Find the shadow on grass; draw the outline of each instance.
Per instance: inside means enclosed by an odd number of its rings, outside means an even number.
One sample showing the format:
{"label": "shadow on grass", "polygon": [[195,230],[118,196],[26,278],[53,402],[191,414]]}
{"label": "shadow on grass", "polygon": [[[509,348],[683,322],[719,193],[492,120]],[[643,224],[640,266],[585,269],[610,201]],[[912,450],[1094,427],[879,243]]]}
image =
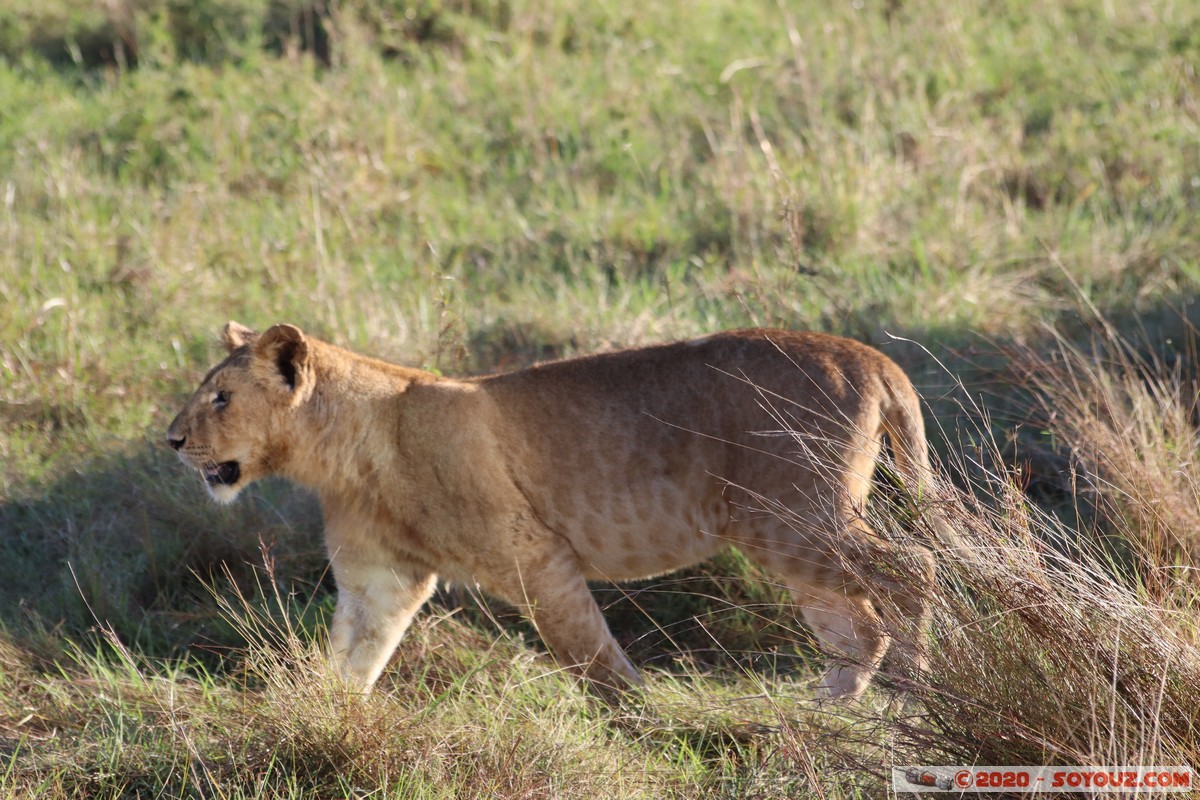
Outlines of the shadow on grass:
{"label": "shadow on grass", "polygon": [[266,556],[274,560],[297,599],[328,593],[316,500],[299,490],[277,481],[262,482],[233,507],[218,507],[209,501],[199,480],[164,449],[143,443],[92,459],[60,475],[50,485],[22,487],[0,505],[0,625],[20,639],[85,638],[103,625],[140,653],[153,657],[195,656],[208,661],[223,648],[237,645],[216,611],[213,593],[232,579],[250,597]]}

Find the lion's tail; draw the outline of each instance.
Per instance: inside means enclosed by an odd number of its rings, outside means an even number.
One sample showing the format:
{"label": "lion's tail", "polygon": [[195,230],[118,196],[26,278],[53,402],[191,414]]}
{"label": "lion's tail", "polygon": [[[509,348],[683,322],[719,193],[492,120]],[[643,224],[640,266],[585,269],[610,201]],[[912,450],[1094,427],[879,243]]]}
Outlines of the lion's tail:
{"label": "lion's tail", "polygon": [[949,546],[958,538],[948,521],[935,493],[936,477],[930,460],[919,396],[906,376],[897,369],[898,375],[887,383],[887,399],[882,410],[882,427],[890,439],[896,467],[913,499],[922,519],[930,524],[935,540]]}

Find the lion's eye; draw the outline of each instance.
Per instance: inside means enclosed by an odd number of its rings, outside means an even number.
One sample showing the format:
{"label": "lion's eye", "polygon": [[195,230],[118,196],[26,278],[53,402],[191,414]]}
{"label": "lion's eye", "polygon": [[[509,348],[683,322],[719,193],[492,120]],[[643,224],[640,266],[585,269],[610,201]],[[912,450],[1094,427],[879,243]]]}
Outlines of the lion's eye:
{"label": "lion's eye", "polygon": [[213,405],[219,409],[223,408],[228,404],[230,395],[228,391],[218,391],[213,399]]}

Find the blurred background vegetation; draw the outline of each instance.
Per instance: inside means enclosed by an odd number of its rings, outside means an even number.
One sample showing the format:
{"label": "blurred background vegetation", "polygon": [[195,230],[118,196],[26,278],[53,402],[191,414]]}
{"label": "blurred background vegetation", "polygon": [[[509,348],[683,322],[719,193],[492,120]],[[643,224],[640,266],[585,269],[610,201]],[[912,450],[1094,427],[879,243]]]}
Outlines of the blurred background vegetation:
{"label": "blurred background vegetation", "polygon": [[[217,509],[159,442],[171,416],[217,354],[216,333],[230,317],[259,328],[285,320],[341,345],[455,375],[514,368],[542,359],[755,325],[826,330],[872,342],[904,365],[927,399],[933,443],[945,456],[1005,474],[1076,537],[1104,536],[1119,560],[1164,518],[1099,498],[1093,486],[1138,469],[1140,449],[1117,467],[1089,447],[1096,430],[1052,424],[1067,394],[1086,412],[1096,385],[1162,380],[1158,401],[1181,408],[1182,426],[1164,427],[1150,404],[1113,399],[1105,422],[1130,417],[1184,464],[1194,457],[1196,295],[1200,272],[1200,5],[1172,0],[729,1],[628,3],[569,0],[329,0],[8,0],[0,14],[0,618],[11,704],[0,710],[0,759],[10,754],[9,789],[114,796],[168,786],[174,738],[147,747],[146,762],[110,761],[65,740],[121,742],[86,691],[53,713],[11,687],[65,691],[46,674],[111,686],[116,640],[137,669],[206,676],[204,703],[229,703],[229,654],[246,636],[220,607],[235,587],[252,608],[269,608],[274,585],[290,599],[283,613],[310,636],[331,602],[315,503],[295,488],[268,481],[231,509]],[[726,581],[750,569],[734,555],[671,582],[602,593],[620,636],[640,662],[684,672],[807,664],[811,656],[768,582]],[[767,747],[733,742],[734,761],[708,753],[711,738],[668,737],[668,767],[622,749],[628,794],[775,785]],[[472,610],[417,634],[401,655],[479,645],[469,631],[493,631],[486,606],[449,591],[441,609],[463,602]],[[1186,555],[1197,496],[1189,478],[1169,496],[1175,564]],[[594,791],[527,757],[531,784],[494,791],[511,796]],[[357,755],[340,768],[275,772],[263,792],[332,786]],[[471,794],[504,761],[463,764]],[[457,792],[455,781],[431,772],[413,793]],[[133,771],[132,783],[97,779],[117,763]],[[25,759],[31,740],[61,762]],[[222,786],[219,772],[195,774],[200,786]],[[1139,501],[1168,507],[1144,486]],[[398,676],[398,690],[431,677]],[[264,582],[263,552],[278,569]],[[683,783],[657,782],[660,767]]]}

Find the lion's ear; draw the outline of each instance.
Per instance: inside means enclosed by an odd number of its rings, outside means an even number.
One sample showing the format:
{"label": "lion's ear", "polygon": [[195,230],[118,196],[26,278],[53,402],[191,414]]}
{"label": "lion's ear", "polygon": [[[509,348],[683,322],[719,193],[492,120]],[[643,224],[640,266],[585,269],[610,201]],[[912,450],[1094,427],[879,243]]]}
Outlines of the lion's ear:
{"label": "lion's ear", "polygon": [[289,393],[292,406],[300,403],[311,393],[313,380],[310,359],[310,344],[300,329],[292,325],[279,324],[273,326],[253,340],[252,347],[253,356],[252,369],[270,385],[275,386]]}
{"label": "lion's ear", "polygon": [[258,338],[258,333],[247,327],[233,320],[226,323],[222,332],[222,341],[228,352],[230,352],[243,346],[251,343]]}

